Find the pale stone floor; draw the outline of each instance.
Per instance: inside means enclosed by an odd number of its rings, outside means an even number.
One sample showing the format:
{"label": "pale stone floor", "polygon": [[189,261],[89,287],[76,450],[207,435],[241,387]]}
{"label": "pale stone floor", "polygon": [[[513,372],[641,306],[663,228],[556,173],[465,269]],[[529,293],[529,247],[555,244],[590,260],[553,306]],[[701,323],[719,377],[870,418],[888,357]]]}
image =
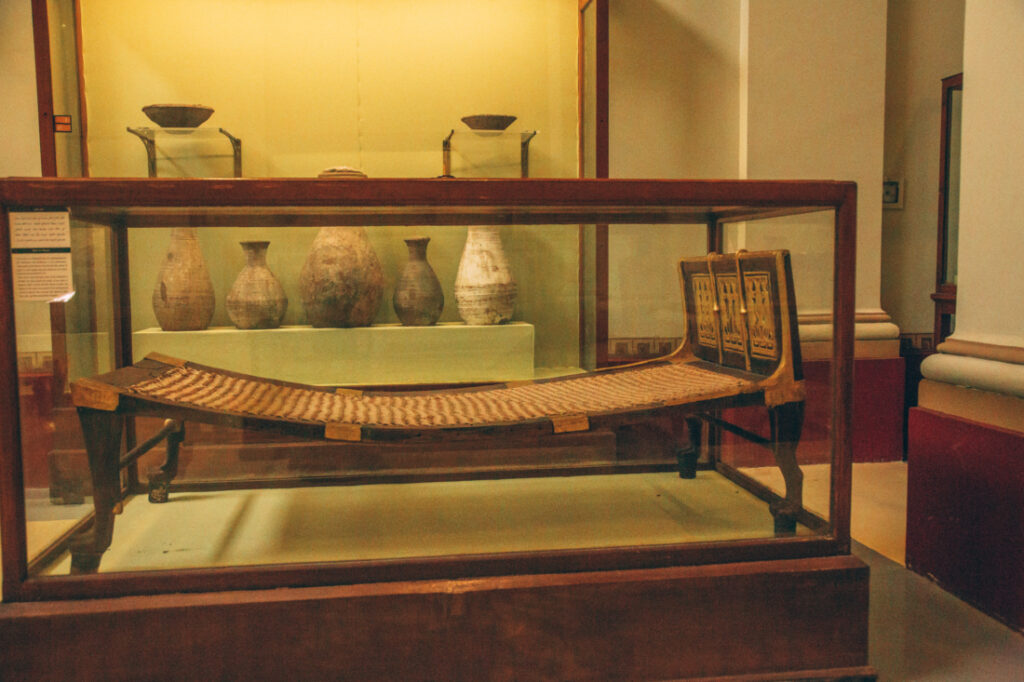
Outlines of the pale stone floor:
{"label": "pale stone floor", "polygon": [[[905,462],[855,463],[854,468],[851,513],[851,535],[855,540],[897,563],[905,565],[907,467]],[[805,507],[827,518],[828,509],[830,465],[803,465]],[[775,490],[783,490],[781,472],[775,467],[754,468],[743,471]]]}
{"label": "pale stone floor", "polygon": [[[426,484],[387,485],[173,494],[169,505],[149,505],[144,499],[131,501],[118,519],[114,544],[103,560],[106,570],[122,570],[314,560],[424,555],[460,551],[505,551],[572,546],[611,546],[634,543],[638,537],[653,543],[771,536],[771,522],[762,503],[713,474],[703,471],[697,480],[682,483],[670,473]],[[851,528],[855,554],[871,566],[870,660],[882,680],[940,682],[996,680],[1024,682],[1024,638],[903,567],[906,511],[906,463],[854,464]],[[30,553],[69,526],[87,507],[52,507],[42,495],[30,497]],[[806,507],[824,516],[828,506],[829,466],[804,466]],[[774,489],[782,484],[774,466],[746,471]],[[67,558],[49,567],[52,573],[67,574]],[[524,522],[537,532],[523,533]]]}

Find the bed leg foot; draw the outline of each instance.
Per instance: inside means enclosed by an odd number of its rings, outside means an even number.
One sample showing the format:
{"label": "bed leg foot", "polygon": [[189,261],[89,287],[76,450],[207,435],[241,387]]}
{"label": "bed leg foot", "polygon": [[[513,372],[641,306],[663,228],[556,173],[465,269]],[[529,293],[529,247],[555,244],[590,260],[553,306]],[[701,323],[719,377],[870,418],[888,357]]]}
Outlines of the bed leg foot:
{"label": "bed leg foot", "polygon": [[701,449],[702,421],[695,417],[688,417],[686,421],[689,441],[687,447],[676,449],[679,477],[685,479],[695,479],[697,474],[697,465],[699,460]]}
{"label": "bed leg foot", "polygon": [[102,557],[102,553],[77,553],[72,549],[70,575],[85,575],[97,573]]}
{"label": "bed leg foot", "polygon": [[169,494],[170,480],[158,472],[152,472],[149,474],[148,487],[148,501],[151,503],[166,503],[169,498]]}
{"label": "bed leg foot", "polygon": [[168,434],[166,444],[166,458],[164,463],[159,467],[150,471],[148,477],[148,500],[152,503],[164,503],[168,501],[170,485],[178,470],[178,458],[180,446],[184,438],[184,423],[167,421],[176,424],[177,428]]}
{"label": "bed leg foot", "polygon": [[699,457],[699,450],[692,448],[683,448],[677,449],[676,454],[679,477],[683,479],[695,479],[697,474],[697,465]]}
{"label": "bed leg foot", "polygon": [[796,533],[797,523],[797,510],[784,501],[770,505],[770,511],[773,517],[774,525],[774,533],[777,535],[792,535]]}
{"label": "bed leg foot", "polygon": [[804,413],[804,402],[794,402],[775,406],[769,409],[773,452],[776,464],[782,473],[785,484],[785,497],[772,509],[777,532],[794,532],[797,515],[803,504],[802,490],[803,474],[797,459],[796,452],[802,429]]}
{"label": "bed leg foot", "polygon": [[93,501],[95,513],[92,527],[72,538],[70,545],[72,574],[95,573],[98,569],[102,555],[111,544],[113,531],[115,510],[120,508],[121,498],[120,473],[120,455],[124,423],[124,416],[118,413],[78,407],[79,419],[82,427],[93,485]]}
{"label": "bed leg foot", "polygon": [[797,521],[793,517],[781,515],[774,518],[774,534],[778,536],[794,535],[796,532]]}

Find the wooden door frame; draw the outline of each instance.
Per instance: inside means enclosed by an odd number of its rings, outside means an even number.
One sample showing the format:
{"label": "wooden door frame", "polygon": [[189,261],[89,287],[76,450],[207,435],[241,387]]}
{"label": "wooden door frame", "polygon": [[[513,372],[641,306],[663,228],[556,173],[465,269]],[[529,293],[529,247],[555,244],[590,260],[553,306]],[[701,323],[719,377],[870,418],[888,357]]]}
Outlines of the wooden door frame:
{"label": "wooden door frame", "polygon": [[952,128],[952,93],[963,89],[963,72],[942,79],[942,98],[940,142],[937,248],[936,275],[936,288],[931,297],[935,304],[933,349],[951,333],[951,316],[955,314],[957,289],[956,284],[947,282],[948,275],[947,261],[950,242],[948,232],[948,204],[950,161],[949,157]]}
{"label": "wooden door frame", "polygon": [[49,20],[46,0],[31,0],[37,100],[41,175],[52,177],[57,176],[55,134],[54,130],[53,113],[52,67],[49,34]]}

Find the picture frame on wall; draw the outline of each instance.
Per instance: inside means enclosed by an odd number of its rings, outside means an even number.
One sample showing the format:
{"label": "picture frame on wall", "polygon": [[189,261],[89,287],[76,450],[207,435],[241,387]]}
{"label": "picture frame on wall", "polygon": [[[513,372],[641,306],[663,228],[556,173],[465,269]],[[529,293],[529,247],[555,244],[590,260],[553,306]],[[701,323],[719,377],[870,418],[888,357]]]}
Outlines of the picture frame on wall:
{"label": "picture frame on wall", "polygon": [[904,181],[901,177],[900,179],[884,179],[882,185],[882,204],[884,209],[903,209],[904,201]]}

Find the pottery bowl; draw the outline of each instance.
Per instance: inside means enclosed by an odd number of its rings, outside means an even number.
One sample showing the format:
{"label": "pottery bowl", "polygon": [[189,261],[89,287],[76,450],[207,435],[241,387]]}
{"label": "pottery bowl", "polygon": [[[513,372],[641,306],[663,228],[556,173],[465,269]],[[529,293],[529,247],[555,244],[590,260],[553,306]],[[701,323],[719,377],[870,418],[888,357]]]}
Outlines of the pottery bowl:
{"label": "pottery bowl", "polygon": [[461,120],[470,128],[474,130],[489,131],[500,131],[504,130],[516,120],[517,116],[503,115],[491,115],[475,115],[463,117]]}
{"label": "pottery bowl", "polygon": [[161,127],[170,128],[178,127],[183,128],[194,128],[206,121],[214,112],[214,108],[203,105],[160,104],[146,105],[142,110],[148,118]]}

